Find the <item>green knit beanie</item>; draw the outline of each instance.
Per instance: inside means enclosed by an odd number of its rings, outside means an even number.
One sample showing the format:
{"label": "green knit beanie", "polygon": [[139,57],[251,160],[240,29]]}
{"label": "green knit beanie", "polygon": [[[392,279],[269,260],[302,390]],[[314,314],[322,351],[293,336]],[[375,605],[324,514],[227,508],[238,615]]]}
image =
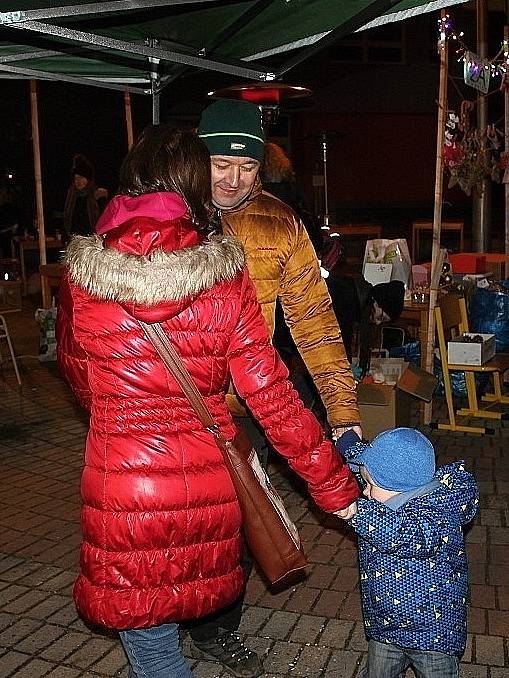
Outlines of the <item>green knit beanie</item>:
{"label": "green knit beanie", "polygon": [[207,146],[211,155],[216,155],[248,157],[259,161],[263,160],[265,135],[262,127],[260,110],[257,106],[247,101],[227,99],[221,99],[208,106],[202,113],[198,130],[198,134]]}

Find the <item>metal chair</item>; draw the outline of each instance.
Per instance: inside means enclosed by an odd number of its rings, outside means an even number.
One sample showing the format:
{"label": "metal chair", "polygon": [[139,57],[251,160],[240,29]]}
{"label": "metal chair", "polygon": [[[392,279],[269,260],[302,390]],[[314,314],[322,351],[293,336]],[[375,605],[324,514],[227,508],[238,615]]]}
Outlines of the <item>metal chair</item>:
{"label": "metal chair", "polygon": [[[5,339],[7,343],[13,365],[18,383],[21,387],[21,380],[14,351],[13,348],[8,328],[7,323],[4,316],[0,314],[0,339]],[[0,363],[2,360],[2,356],[0,352]]]}
{"label": "metal chair", "polygon": [[[489,361],[481,365],[468,365],[452,364],[448,362],[448,354],[447,339],[469,331],[467,311],[465,299],[453,294],[447,294],[440,300],[440,304],[435,308],[436,326],[440,359],[441,363],[449,419],[449,423],[443,423],[433,424],[433,428],[482,434],[493,433],[492,429],[482,426],[459,425],[456,421],[456,416],[477,417],[487,419],[509,419],[509,413],[502,412],[479,408],[475,379],[475,373],[489,373],[493,379],[494,392],[481,397],[483,401],[489,403],[488,407],[498,404],[509,404],[509,396],[502,394],[501,385],[501,376],[509,367],[509,354],[497,354]],[[451,370],[464,372],[468,399],[468,407],[462,408],[455,412],[450,374]]]}

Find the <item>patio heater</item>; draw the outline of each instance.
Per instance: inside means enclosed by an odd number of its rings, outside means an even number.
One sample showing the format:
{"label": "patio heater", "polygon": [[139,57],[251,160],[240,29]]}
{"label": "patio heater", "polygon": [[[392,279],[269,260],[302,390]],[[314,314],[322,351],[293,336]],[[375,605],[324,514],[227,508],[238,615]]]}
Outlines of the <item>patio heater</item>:
{"label": "patio heater", "polygon": [[[322,164],[323,186],[323,212],[320,218],[322,230],[329,232],[332,221],[332,216],[329,212],[328,179],[327,165],[329,148],[332,140],[341,136],[339,132],[328,132],[324,131],[317,134],[312,134],[305,138],[318,141],[319,145],[320,159]],[[332,233],[333,236],[338,234]],[[322,185],[320,182],[320,188]]]}
{"label": "patio heater", "polygon": [[258,82],[234,85],[209,92],[208,95],[213,98],[224,98],[239,99],[251,102],[259,106],[262,116],[262,122],[264,127],[274,124],[278,118],[280,105],[288,100],[312,96],[312,90],[306,87],[271,81],[272,82]]}
{"label": "patio heater", "polygon": [[327,133],[323,132],[320,136],[321,159],[323,164],[324,198],[324,209],[322,229],[325,230],[330,230],[330,218],[328,200],[328,190],[327,167]]}

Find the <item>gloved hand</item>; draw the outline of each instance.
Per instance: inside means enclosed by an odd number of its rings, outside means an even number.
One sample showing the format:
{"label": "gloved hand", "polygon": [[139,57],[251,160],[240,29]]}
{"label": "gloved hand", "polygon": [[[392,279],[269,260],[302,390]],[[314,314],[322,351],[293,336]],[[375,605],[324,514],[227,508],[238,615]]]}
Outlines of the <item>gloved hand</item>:
{"label": "gloved hand", "polygon": [[357,433],[353,429],[349,429],[342,434],[335,442],[335,446],[337,451],[348,460],[352,456],[349,452],[350,448],[357,444],[362,443],[361,439]]}

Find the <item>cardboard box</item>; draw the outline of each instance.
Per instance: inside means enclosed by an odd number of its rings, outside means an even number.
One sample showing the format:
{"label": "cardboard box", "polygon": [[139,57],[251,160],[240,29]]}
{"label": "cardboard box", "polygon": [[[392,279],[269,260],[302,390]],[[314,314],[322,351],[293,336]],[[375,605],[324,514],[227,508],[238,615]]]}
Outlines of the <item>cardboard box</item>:
{"label": "cardboard box", "polygon": [[363,275],[366,281],[374,285],[390,282],[392,274],[392,264],[376,263],[365,263],[363,267]]}
{"label": "cardboard box", "polygon": [[10,280],[0,280],[0,313],[8,311],[12,311],[21,310],[22,306],[21,291],[21,281],[19,280],[14,281]]}
{"label": "cardboard box", "polygon": [[[460,365],[482,365],[491,359],[495,353],[495,334],[470,333],[466,333],[448,342],[448,360],[449,364]],[[480,336],[484,339],[482,343],[464,341],[465,336]]]}
{"label": "cardboard box", "polygon": [[462,253],[458,254],[450,254],[448,258],[453,274],[467,274],[486,273],[487,269],[486,258],[483,254],[467,253]]}
{"label": "cardboard box", "polygon": [[394,386],[382,383],[358,384],[357,389],[357,395],[364,437],[371,441],[378,433],[395,427],[412,426],[412,420],[411,416],[412,404],[416,399],[430,402],[436,385],[436,380],[434,376],[418,367],[401,361],[402,367],[402,373]]}

